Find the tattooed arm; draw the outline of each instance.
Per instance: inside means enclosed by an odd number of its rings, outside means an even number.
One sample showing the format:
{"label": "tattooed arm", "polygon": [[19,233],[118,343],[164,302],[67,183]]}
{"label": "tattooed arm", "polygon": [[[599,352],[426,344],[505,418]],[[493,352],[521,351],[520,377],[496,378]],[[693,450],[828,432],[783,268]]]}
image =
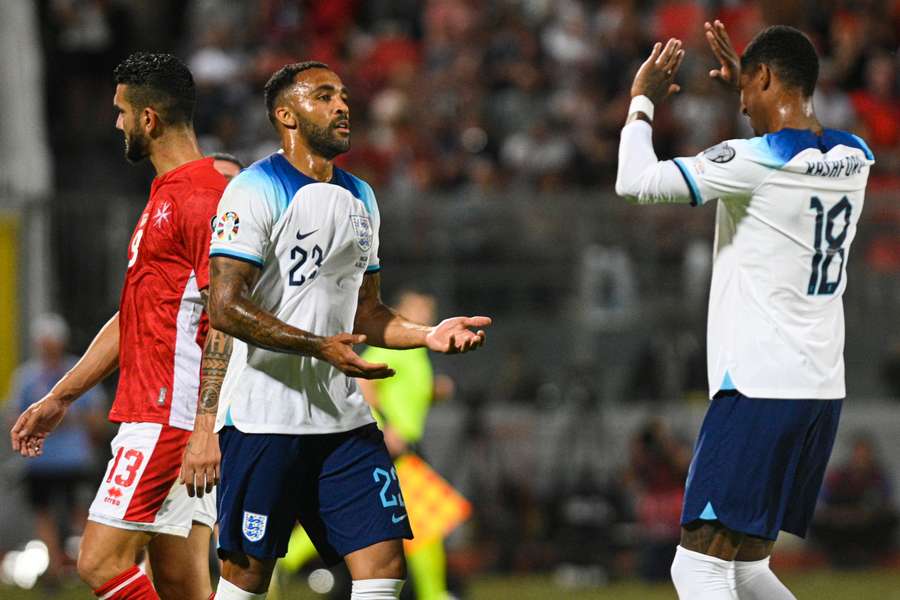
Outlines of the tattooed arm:
{"label": "tattooed arm", "polygon": [[[210,493],[219,480],[220,451],[215,426],[220,391],[227,369],[232,349],[232,337],[215,329],[210,328],[204,347],[201,362],[199,395],[193,433],[190,437],[184,453],[180,476],[180,482],[187,485],[188,495],[201,497],[206,493]],[[206,289],[200,292],[206,304]]]}
{"label": "tattooed arm", "polygon": [[353,345],[365,342],[365,336],[346,333],[325,337],[293,327],[256,305],[250,296],[260,274],[260,268],[246,262],[223,256],[213,256],[210,261],[211,287],[209,310],[211,325],[249,344],[274,351],[315,357],[328,362],[347,375],[371,379],[393,376],[393,371],[383,364],[372,364],[361,359],[353,350]]}

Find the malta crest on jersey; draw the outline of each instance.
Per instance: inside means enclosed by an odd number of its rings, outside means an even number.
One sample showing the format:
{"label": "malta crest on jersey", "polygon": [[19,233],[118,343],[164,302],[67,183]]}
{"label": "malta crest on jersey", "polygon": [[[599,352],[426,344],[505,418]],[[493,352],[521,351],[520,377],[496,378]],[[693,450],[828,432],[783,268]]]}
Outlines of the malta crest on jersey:
{"label": "malta crest on jersey", "polygon": [[267,521],[267,515],[263,515],[245,511],[243,517],[243,521],[242,530],[245,538],[251,542],[256,542],[263,538],[266,529]]}
{"label": "malta crest on jersey", "polygon": [[351,215],[350,220],[356,234],[358,247],[364,252],[370,252],[372,241],[372,228],[370,219],[368,216],[360,215]]}

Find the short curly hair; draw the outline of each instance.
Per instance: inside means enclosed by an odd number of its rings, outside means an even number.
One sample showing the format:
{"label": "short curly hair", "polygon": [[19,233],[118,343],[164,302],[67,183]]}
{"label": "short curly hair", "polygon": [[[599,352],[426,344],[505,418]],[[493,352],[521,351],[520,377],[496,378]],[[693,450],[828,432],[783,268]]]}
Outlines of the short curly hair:
{"label": "short curly hair", "polygon": [[276,103],[280,94],[294,83],[296,75],[309,69],[315,68],[330,69],[328,65],[324,63],[316,61],[304,61],[283,66],[271,76],[265,85],[264,94],[267,111],[269,118],[273,125],[276,123],[274,112]]}
{"label": "short curly hair", "polygon": [[194,81],[191,72],[183,62],[172,54],[139,52],[131,55],[119,64],[114,71],[115,83],[129,86],[125,97],[139,111],[149,106],[155,109],[164,123],[172,125],[179,124],[188,124],[192,122],[196,96]]}
{"label": "short curly hair", "polygon": [[800,90],[807,97],[811,97],[814,92],[819,72],[819,61],[814,45],[804,33],[793,27],[775,24],[759,32],[748,45],[741,58],[741,71],[746,72],[754,71],[760,64],[767,64],[785,84]]}

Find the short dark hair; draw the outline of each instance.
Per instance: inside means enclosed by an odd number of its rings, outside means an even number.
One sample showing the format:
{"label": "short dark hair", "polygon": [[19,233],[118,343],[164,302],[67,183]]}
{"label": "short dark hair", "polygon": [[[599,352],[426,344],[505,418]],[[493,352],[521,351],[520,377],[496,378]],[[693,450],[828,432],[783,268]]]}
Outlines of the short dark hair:
{"label": "short dark hair", "polygon": [[776,24],[765,29],[755,36],[745,50],[741,58],[741,71],[749,73],[762,64],[767,64],[783,82],[790,86],[798,88],[808,97],[813,95],[819,72],[819,60],[815,49],[809,38],[799,30],[793,27]]}
{"label": "short dark hair", "polygon": [[194,81],[190,71],[182,61],[172,54],[139,52],[131,55],[119,64],[114,71],[115,83],[129,86],[126,97],[139,111],[151,105],[158,113],[165,124],[188,124],[192,122],[196,95]]}
{"label": "short dark hair", "polygon": [[234,164],[243,170],[245,167],[244,163],[234,155],[226,152],[215,152],[207,155],[215,160],[230,162]]}
{"label": "short dark hair", "polygon": [[315,68],[330,69],[328,65],[324,63],[316,61],[304,61],[283,66],[271,76],[265,85],[264,94],[267,111],[269,118],[273,125],[276,123],[274,112],[276,103],[281,92],[291,86],[294,82],[296,75],[309,69]]}

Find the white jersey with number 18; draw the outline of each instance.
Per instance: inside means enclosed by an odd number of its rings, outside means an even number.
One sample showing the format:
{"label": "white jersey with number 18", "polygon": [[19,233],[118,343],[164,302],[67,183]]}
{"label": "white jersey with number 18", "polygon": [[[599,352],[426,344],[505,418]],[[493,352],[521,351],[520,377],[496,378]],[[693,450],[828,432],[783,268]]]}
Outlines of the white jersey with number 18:
{"label": "white jersey with number 18", "polygon": [[715,253],[708,314],[708,372],[711,398],[718,390],[736,389],[750,398],[835,399],[845,397],[843,350],[844,346],[844,321],[842,295],[846,287],[848,254],[863,207],[864,193],[873,155],[861,139],[847,132],[826,129],[820,137],[807,130],[786,129],[759,138],[726,141],[694,157],[674,159],[689,186],[693,205],[718,199]]}
{"label": "white jersey with number 18", "polygon": [[[281,153],[275,153],[249,167],[231,181],[221,199],[213,230],[209,254],[248,262],[261,269],[260,279],[251,293],[251,301],[287,324],[323,337],[352,331],[363,273],[379,271],[378,247],[379,215],[374,195],[369,184],[336,167],[330,183],[316,182],[293,167]],[[317,434],[347,431],[375,421],[354,380],[326,362],[307,356],[269,351],[235,339],[232,355],[222,387],[217,426],[233,425],[244,433]]]}

